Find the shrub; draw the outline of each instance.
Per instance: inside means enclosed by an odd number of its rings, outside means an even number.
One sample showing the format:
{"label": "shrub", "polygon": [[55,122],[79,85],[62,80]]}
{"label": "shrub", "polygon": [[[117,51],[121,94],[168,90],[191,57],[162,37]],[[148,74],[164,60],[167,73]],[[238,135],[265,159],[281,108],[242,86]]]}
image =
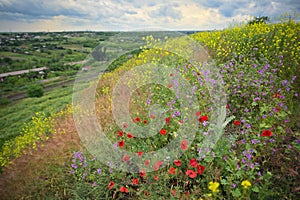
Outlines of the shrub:
{"label": "shrub", "polygon": [[44,90],[42,86],[38,85],[30,85],[27,89],[26,93],[28,97],[42,97],[44,93]]}

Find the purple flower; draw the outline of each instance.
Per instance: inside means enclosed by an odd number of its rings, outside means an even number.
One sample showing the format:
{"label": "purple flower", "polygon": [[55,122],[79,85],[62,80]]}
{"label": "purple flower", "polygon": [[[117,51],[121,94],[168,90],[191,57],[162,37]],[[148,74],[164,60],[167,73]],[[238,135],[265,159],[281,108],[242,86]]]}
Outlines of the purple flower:
{"label": "purple flower", "polygon": [[250,129],[251,127],[251,125],[249,124],[247,124],[245,125],[247,129]]}
{"label": "purple flower", "polygon": [[236,188],[236,184],[234,182],[232,185],[232,188]]}
{"label": "purple flower", "polygon": [[256,97],[252,100],[257,101],[261,99],[262,98],[258,97]]}
{"label": "purple flower", "polygon": [[259,170],[258,172],[258,176],[262,176],[261,172]]}
{"label": "purple flower", "polygon": [[180,116],[180,112],[179,111],[175,111],[174,113],[176,116]]}
{"label": "purple flower", "polygon": [[75,171],[73,170],[70,171],[71,174],[75,174]]}
{"label": "purple flower", "polygon": [[75,164],[71,164],[71,165],[73,169],[77,169],[78,167],[79,166]]}
{"label": "purple flower", "polygon": [[254,164],[251,164],[250,167],[252,170],[254,168]]}
{"label": "purple flower", "polygon": [[256,144],[259,143],[259,140],[254,139],[252,140],[251,141],[252,144]]}
{"label": "purple flower", "polygon": [[94,182],[93,185],[95,187],[99,186],[98,185],[97,182]]}
{"label": "purple flower", "polygon": [[99,169],[97,169],[97,173],[100,174],[102,173],[102,171],[99,167]]}
{"label": "purple flower", "polygon": [[287,85],[288,81],[287,80],[283,80],[282,82],[282,86],[283,86]]}

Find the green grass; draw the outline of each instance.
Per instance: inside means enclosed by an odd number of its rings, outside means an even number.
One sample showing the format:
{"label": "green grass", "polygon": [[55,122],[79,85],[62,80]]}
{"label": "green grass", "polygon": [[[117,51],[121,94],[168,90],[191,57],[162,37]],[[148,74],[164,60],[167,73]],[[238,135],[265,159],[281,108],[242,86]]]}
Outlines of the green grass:
{"label": "green grass", "polygon": [[69,85],[55,89],[45,93],[44,97],[38,98],[27,98],[17,102],[9,104],[4,107],[0,107],[0,148],[2,147],[3,143],[7,140],[11,139],[19,135],[21,130],[25,123],[30,121],[31,118],[36,112],[41,111],[49,115],[59,111],[68,104],[71,103],[72,91],[72,85]]}

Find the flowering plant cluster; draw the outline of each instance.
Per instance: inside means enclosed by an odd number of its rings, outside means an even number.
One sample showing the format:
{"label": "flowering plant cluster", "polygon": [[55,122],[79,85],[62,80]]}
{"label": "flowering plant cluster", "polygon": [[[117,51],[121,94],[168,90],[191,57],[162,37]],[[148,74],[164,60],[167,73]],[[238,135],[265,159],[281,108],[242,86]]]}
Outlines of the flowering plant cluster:
{"label": "flowering plant cluster", "polygon": [[[139,198],[143,199],[164,198],[176,198],[183,199],[187,198],[218,199],[254,199],[275,198],[281,195],[273,189],[275,177],[272,173],[279,173],[270,167],[269,160],[276,156],[276,152],[284,148],[288,151],[293,151],[299,149],[299,141],[294,137],[290,128],[292,110],[295,105],[294,101],[298,96],[298,92],[294,85],[298,79],[297,75],[282,77],[280,72],[286,63],[285,53],[273,55],[261,54],[263,46],[249,48],[234,52],[227,51],[229,47],[223,44],[216,55],[227,96],[226,109],[221,115],[232,116],[236,117],[225,128],[225,132],[214,147],[202,148],[202,143],[206,138],[211,137],[212,133],[209,127],[213,119],[212,115],[213,109],[207,86],[208,82],[205,72],[203,74],[190,63],[170,52],[147,47],[138,56],[133,58],[115,71],[105,77],[103,85],[99,84],[100,88],[113,88],[113,82],[128,70],[139,64],[148,62],[174,66],[175,72],[167,73],[161,70],[161,75],[170,81],[165,86],[150,84],[141,87],[133,91],[129,104],[132,121],[137,127],[144,127],[156,120],[161,122],[162,126],[155,135],[145,139],[137,137],[139,131],[129,131],[128,124],[124,122],[121,128],[108,123],[110,109],[99,117],[107,122],[107,136],[112,142],[115,150],[120,149],[135,153],[142,164],[136,164],[131,156],[127,154],[122,155],[119,160],[122,165],[132,166],[139,173],[131,173],[118,170],[118,164],[109,162],[108,167],[95,161],[89,160],[74,154],[75,159],[71,166],[71,172],[76,180],[86,183],[93,188],[90,195],[118,198]],[[197,120],[197,132],[195,137],[192,141],[187,133],[180,136],[178,129],[185,127],[187,123],[178,89],[183,82],[177,81],[180,75],[192,85],[191,95],[195,94],[198,99],[197,107],[199,108],[193,115]],[[150,159],[146,157],[146,153],[155,154],[156,150],[163,148],[169,143],[177,138],[184,138],[175,146],[183,152],[181,156],[174,158],[172,152],[163,159]],[[102,97],[100,113],[106,102],[110,102],[109,93],[100,89]],[[254,34],[254,30],[262,27],[238,28],[239,34],[250,30],[249,34]],[[164,110],[164,114],[152,112],[151,108],[156,105],[161,105]],[[151,44],[157,42],[153,37],[149,36],[145,39]],[[194,35],[199,41],[203,41],[202,33]],[[286,137],[289,133],[290,146],[286,147]],[[237,49],[242,47],[244,40],[235,45]],[[213,47],[212,38],[209,39],[208,46]],[[122,80],[130,86],[132,80]],[[206,40],[210,35],[205,33]],[[232,29],[224,31],[231,33]],[[143,134],[149,134],[146,130]]]}

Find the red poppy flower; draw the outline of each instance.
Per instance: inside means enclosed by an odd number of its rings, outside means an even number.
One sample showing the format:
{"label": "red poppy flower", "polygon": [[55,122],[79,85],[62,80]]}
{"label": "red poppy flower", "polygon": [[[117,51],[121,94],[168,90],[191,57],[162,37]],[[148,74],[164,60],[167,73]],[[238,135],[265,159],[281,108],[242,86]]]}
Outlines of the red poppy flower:
{"label": "red poppy flower", "polygon": [[234,119],[233,124],[237,126],[241,125],[241,122],[239,120],[235,120]]}
{"label": "red poppy flower", "polygon": [[262,136],[267,136],[268,137],[272,136],[272,132],[269,130],[265,130],[262,132]]}
{"label": "red poppy flower", "polygon": [[129,193],[129,190],[124,186],[123,185],[120,189],[120,192]]}
{"label": "red poppy flower", "polygon": [[188,142],[186,140],[182,140],[181,144],[180,145],[180,146],[182,150],[186,150],[187,148]]}
{"label": "red poppy flower", "polygon": [[157,175],[155,175],[154,178],[154,180],[159,180],[159,176]]}
{"label": "red poppy flower", "polygon": [[148,166],[150,163],[149,159],[148,161],[147,159],[144,163],[145,166]]}
{"label": "red poppy flower", "polygon": [[160,132],[161,135],[165,135],[167,131],[165,129],[161,129]]}
{"label": "red poppy flower", "polygon": [[176,173],[176,169],[172,167],[169,169],[169,174],[175,174]]}
{"label": "red poppy flower", "polygon": [[198,165],[197,160],[194,158],[193,157],[190,161],[190,165],[193,167],[197,167]]}
{"label": "red poppy flower", "polygon": [[124,140],[122,140],[118,142],[118,145],[121,149],[124,145]]}
{"label": "red poppy flower", "polygon": [[174,164],[177,166],[181,166],[181,161],[179,160],[174,160]]}
{"label": "red poppy flower", "polygon": [[187,174],[190,178],[194,178],[198,175],[197,174],[195,171],[191,170],[187,170],[186,172],[186,176]]}
{"label": "red poppy flower", "polygon": [[178,124],[181,125],[183,124],[183,120],[179,120]]}
{"label": "red poppy flower", "polygon": [[157,161],[155,165],[153,167],[154,171],[157,171],[163,163],[162,161]]}
{"label": "red poppy flower", "polygon": [[177,191],[172,189],[171,190],[171,194],[174,196],[176,196]]}
{"label": "red poppy flower", "polygon": [[198,117],[201,115],[201,111],[197,111],[196,114],[197,118]]}
{"label": "red poppy flower", "polygon": [[165,119],[166,123],[169,124],[171,119],[170,117],[166,118]]}
{"label": "red poppy flower", "polygon": [[132,184],[137,185],[138,185],[139,179],[138,178],[134,178],[133,180],[132,178]]}
{"label": "red poppy flower", "polygon": [[168,88],[171,88],[172,86],[172,84],[168,84]]}
{"label": "red poppy flower", "polygon": [[127,138],[133,138],[133,134],[129,132],[128,134],[127,132]]}
{"label": "red poppy flower", "polygon": [[170,75],[171,76],[173,76],[172,72]]}
{"label": "red poppy flower", "polygon": [[128,124],[124,122],[123,124],[123,128],[128,128]]}
{"label": "red poppy flower", "polygon": [[155,119],[155,116],[154,115],[150,115],[151,120],[152,119]]}
{"label": "red poppy flower", "polygon": [[143,123],[146,124],[147,122],[147,120],[144,120]]}
{"label": "red poppy flower", "polygon": [[208,116],[204,115],[205,116],[201,116],[199,119],[199,123],[200,122],[208,121]]}
{"label": "red poppy flower", "polygon": [[139,174],[141,176],[139,177],[145,178],[146,177],[146,173],[145,169],[142,169]]}
{"label": "red poppy flower", "polygon": [[119,137],[122,137],[123,135],[123,131],[119,131],[118,134]]}
{"label": "red poppy flower", "polygon": [[200,173],[200,175],[204,172],[205,168],[205,166],[199,165],[197,167],[197,171],[199,175]]}
{"label": "red poppy flower", "polygon": [[138,156],[142,156],[143,154],[142,150],[141,152],[140,150],[138,153]]}
{"label": "red poppy flower", "polygon": [[123,162],[126,162],[130,160],[130,157],[128,155],[124,155],[123,159],[122,157]]}
{"label": "red poppy flower", "polygon": [[137,119],[136,117],[134,121],[136,122],[140,122],[140,118],[137,117]]}
{"label": "red poppy flower", "polygon": [[108,185],[108,189],[111,190],[114,186],[114,182],[112,181],[110,181]]}
{"label": "red poppy flower", "polygon": [[279,106],[276,106],[275,108],[276,112],[280,112],[280,110]]}
{"label": "red poppy flower", "polygon": [[275,94],[274,93],[273,98],[280,98],[280,92],[279,92]]}

